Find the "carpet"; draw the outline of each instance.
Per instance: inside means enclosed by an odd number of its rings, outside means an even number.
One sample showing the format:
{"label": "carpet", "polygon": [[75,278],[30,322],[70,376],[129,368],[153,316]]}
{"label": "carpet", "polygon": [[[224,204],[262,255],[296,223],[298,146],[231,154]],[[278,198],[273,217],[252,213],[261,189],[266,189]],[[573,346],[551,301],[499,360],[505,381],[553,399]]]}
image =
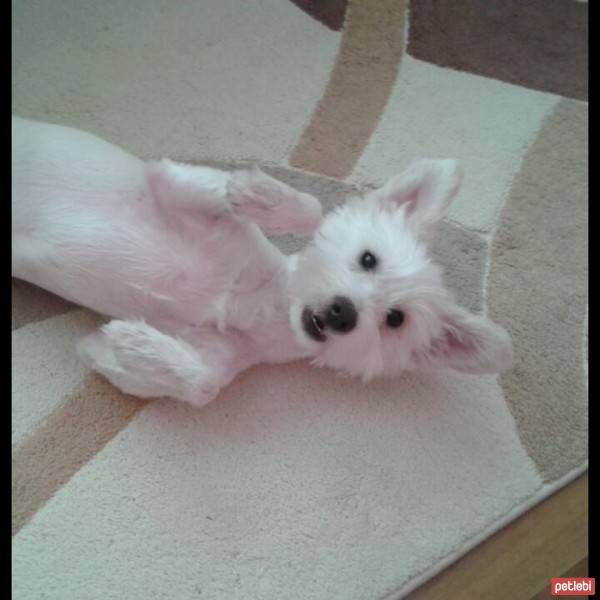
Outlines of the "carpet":
{"label": "carpet", "polygon": [[[414,373],[366,385],[302,363],[254,368],[242,375],[201,411],[165,399],[150,403],[123,395],[78,363],[73,344],[102,318],[24,283],[13,280],[12,438],[13,456],[13,594],[16,599],[270,599],[389,600],[401,598],[511,520],[587,469],[587,3],[570,0],[411,0],[220,0],[215,2],[84,0],[13,0],[12,100],[14,114],[86,129],[144,158],[161,158],[234,166],[256,161],[274,175],[321,198],[327,210],[341,202],[349,191],[379,185],[417,156],[454,157],[465,163],[465,182],[433,248],[461,305],[489,315],[512,333],[516,356],[514,368],[499,377]],[[278,241],[289,252],[304,242],[289,237]]]}

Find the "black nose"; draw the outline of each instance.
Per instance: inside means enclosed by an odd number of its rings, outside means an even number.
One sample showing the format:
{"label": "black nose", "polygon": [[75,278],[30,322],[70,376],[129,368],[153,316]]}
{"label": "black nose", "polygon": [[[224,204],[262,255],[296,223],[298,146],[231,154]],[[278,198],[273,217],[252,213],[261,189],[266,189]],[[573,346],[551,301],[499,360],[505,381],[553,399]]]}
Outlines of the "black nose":
{"label": "black nose", "polygon": [[358,315],[355,307],[352,301],[345,297],[338,296],[334,298],[332,303],[327,309],[324,320],[327,326],[338,332],[345,333],[350,331],[355,328],[358,319]]}

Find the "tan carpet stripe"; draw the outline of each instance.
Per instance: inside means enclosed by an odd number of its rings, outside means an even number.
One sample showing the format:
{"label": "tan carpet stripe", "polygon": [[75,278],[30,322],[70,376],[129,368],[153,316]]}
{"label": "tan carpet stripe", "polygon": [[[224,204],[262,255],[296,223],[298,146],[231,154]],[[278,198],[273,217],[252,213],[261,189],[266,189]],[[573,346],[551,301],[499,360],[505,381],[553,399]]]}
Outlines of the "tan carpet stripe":
{"label": "tan carpet stripe", "polygon": [[100,376],[90,375],[83,389],[73,395],[57,410],[13,453],[12,464],[12,534],[16,534],[51,497],[63,485],[86,463],[94,456],[120,431],[127,425],[137,411],[144,407],[148,402],[123,395]]}
{"label": "tan carpet stripe", "polygon": [[369,140],[385,107],[392,90],[403,53],[406,4],[405,0],[356,0],[349,3],[344,31],[336,60],[329,83],[308,127],[304,132],[290,159],[291,166],[343,179],[350,174]]}
{"label": "tan carpet stripe", "polygon": [[516,355],[515,367],[500,378],[524,445],[544,478],[549,482],[581,464],[587,458],[587,398],[582,340],[588,291],[587,278],[587,121],[587,105],[571,100],[562,100],[544,123],[536,140],[526,155],[520,172],[515,180],[498,227],[492,250],[488,300],[490,316],[507,326],[513,337]]}

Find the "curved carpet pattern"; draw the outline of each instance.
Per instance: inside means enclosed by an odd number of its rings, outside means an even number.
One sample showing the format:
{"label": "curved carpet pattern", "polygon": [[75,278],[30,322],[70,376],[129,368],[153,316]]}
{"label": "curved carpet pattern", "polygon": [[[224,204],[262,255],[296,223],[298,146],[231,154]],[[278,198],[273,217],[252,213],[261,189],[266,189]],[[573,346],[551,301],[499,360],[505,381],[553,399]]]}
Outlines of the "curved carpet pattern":
{"label": "curved carpet pattern", "polygon": [[588,169],[587,134],[587,107],[571,100],[562,100],[543,124],[516,177],[500,219],[492,248],[488,302],[490,316],[504,320],[513,338],[516,350],[516,365],[500,378],[524,444],[546,481],[551,481],[585,461],[587,456],[587,391],[585,372],[586,359],[582,352],[588,294],[586,229],[587,225],[587,177]]}
{"label": "curved carpet pattern", "polygon": [[[587,468],[587,4],[573,0],[471,2],[342,0],[226,0],[210,3],[153,1],[22,0],[13,3],[13,107],[17,115],[71,125],[96,133],[139,155],[231,166],[257,162],[276,177],[320,197],[327,211],[362,189],[380,185],[417,156],[452,156],[464,161],[465,185],[431,248],[460,304],[476,312],[486,312],[512,332],[517,360],[513,369],[500,377],[469,377],[453,373],[415,374],[365,385],[301,363],[252,369],[234,381],[215,401],[200,411],[169,401],[144,402],[125,396],[76,361],[74,342],[101,322],[101,318],[20,281],[13,281],[13,594],[16,599],[295,599],[362,600],[401,598],[502,525]],[[274,240],[288,253],[300,248],[305,240],[289,237]]]}

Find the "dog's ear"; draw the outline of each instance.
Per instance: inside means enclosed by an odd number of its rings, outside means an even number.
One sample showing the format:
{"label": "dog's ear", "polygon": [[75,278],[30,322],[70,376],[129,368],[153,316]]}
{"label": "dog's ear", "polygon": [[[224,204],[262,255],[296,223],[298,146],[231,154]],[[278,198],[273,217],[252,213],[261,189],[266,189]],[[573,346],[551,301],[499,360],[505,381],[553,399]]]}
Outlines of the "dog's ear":
{"label": "dog's ear", "polygon": [[409,221],[417,227],[434,224],[442,218],[456,195],[462,181],[463,171],[459,162],[451,159],[423,159],[412,162],[404,172],[392,178],[376,193],[385,208],[393,210],[404,206]]}
{"label": "dog's ear", "polygon": [[439,367],[448,368],[467,373],[481,374],[488,373],[498,373],[510,367],[513,361],[513,348],[511,340],[507,332],[502,328],[488,319],[474,315],[455,305],[449,303],[445,308],[442,315],[442,327],[441,334],[433,340],[428,348],[414,357],[417,367],[429,369]]}

